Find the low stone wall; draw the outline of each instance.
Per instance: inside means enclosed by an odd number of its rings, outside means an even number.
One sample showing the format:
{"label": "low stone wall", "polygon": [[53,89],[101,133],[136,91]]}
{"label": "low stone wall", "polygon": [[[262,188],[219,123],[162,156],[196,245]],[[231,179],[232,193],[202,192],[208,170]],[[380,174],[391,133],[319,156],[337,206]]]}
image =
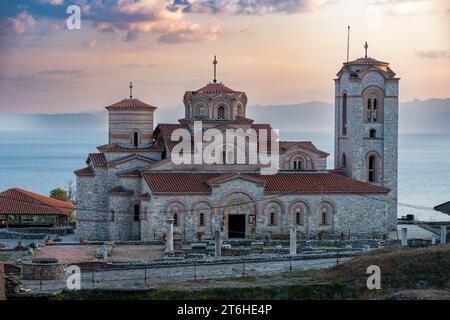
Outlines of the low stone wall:
{"label": "low stone wall", "polygon": [[22,266],[22,278],[26,280],[61,280],[66,279],[66,275],[67,265],[65,262],[47,263],[43,264],[30,262],[31,263],[24,263]]}

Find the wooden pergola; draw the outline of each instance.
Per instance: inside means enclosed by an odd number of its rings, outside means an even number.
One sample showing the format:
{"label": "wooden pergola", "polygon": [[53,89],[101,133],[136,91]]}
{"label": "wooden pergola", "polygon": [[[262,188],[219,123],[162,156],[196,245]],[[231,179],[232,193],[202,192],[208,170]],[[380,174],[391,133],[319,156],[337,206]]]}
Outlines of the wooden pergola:
{"label": "wooden pergola", "polygon": [[75,207],[73,204],[51,198],[25,190],[18,188],[12,188],[0,193],[0,225],[8,227],[12,224],[21,226],[28,225],[50,224],[53,225],[66,225],[68,221],[68,217]]}

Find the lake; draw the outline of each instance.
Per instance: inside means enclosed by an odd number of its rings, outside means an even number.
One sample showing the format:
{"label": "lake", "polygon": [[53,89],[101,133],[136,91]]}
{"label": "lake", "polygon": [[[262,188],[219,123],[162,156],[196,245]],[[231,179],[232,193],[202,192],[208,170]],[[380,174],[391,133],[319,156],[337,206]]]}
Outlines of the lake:
{"label": "lake", "polygon": [[[46,195],[53,189],[57,187],[67,188],[70,180],[75,185],[75,178],[73,171],[84,166],[88,153],[97,152],[96,147],[107,142],[107,133],[103,131],[91,131],[71,132],[51,131],[26,132],[19,131],[15,132],[0,132],[0,191],[13,187],[20,187],[28,190]],[[436,205],[450,200],[450,134],[400,134],[399,141],[399,203],[404,203],[432,208]],[[285,134],[281,133],[281,138],[287,140],[291,139],[312,140],[319,149],[329,152],[328,167],[333,168],[333,133],[309,133],[301,132]],[[450,220],[450,216],[429,210],[421,210],[399,205],[398,215],[414,214],[417,218],[425,221]]]}

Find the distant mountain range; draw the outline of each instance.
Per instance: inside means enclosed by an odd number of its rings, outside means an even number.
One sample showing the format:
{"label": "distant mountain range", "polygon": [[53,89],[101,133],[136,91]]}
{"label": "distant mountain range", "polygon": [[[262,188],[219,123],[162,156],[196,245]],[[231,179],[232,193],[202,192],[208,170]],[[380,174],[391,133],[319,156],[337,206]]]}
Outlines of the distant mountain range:
{"label": "distant mountain range", "polygon": [[[247,116],[253,119],[258,123],[270,123],[273,127],[285,132],[332,132],[334,128],[334,107],[332,103],[316,102],[287,105],[249,106],[247,110]],[[69,113],[61,114],[34,114],[0,113],[0,131],[33,130],[107,130],[107,115],[105,110],[98,112]],[[442,99],[414,100],[400,104],[400,131],[406,133],[450,133],[450,98]],[[157,123],[173,123],[184,116],[184,108],[180,106],[176,108],[159,108],[156,112],[155,119]]]}

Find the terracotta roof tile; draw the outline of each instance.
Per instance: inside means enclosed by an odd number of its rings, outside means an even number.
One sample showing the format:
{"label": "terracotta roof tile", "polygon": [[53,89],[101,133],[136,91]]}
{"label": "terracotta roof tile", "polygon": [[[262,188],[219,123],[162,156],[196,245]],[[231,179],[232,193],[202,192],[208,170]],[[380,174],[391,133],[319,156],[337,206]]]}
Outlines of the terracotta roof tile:
{"label": "terracotta roof tile", "polygon": [[88,165],[90,162],[92,163],[94,167],[106,167],[107,163],[107,161],[105,155],[102,153],[90,153],[87,161]]}
{"label": "terracotta roof tile", "polygon": [[125,152],[156,152],[161,151],[161,148],[157,147],[154,145],[142,147],[131,147],[123,146],[119,144],[115,143],[111,144],[108,144],[100,146],[97,147],[98,150],[104,152],[116,152],[120,153]]}
{"label": "terracotta roof tile", "polygon": [[66,202],[54,199],[19,188],[13,188],[0,193],[0,214],[34,215],[67,215],[75,208],[73,204]]}
{"label": "terracotta roof tile", "polygon": [[235,93],[239,92],[228,87],[221,83],[208,83],[208,84],[201,88],[193,92],[197,93],[201,93],[210,95],[226,93]]}
{"label": "terracotta roof tile", "polygon": [[95,173],[89,165],[88,167],[87,167],[74,171],[74,174],[78,176],[95,176]]}
{"label": "terracotta roof tile", "polygon": [[343,63],[345,64],[343,65],[382,65],[386,66],[390,64],[387,62],[380,61],[370,57],[362,57],[355,60]]}
{"label": "terracotta roof tile", "polygon": [[145,103],[137,99],[125,99],[106,107],[106,109],[111,110],[120,109],[141,110],[153,110],[157,109],[157,108],[151,105]]}
{"label": "terracotta roof tile", "polygon": [[[253,179],[265,181],[265,192],[270,193],[302,193],[306,194],[325,193],[386,193],[390,190],[376,185],[358,181],[329,171],[309,172],[280,171],[276,174],[272,175],[262,175],[256,172],[248,172],[240,173],[241,176]],[[210,193],[211,191],[208,181],[219,181],[222,176],[225,180],[230,177],[230,173],[220,172],[170,171],[149,171],[142,174],[150,189],[155,193]]]}
{"label": "terracotta roof tile", "polygon": [[120,185],[118,186],[117,186],[108,191],[109,194],[122,195],[130,195],[134,194],[134,191],[126,188]]}
{"label": "terracotta roof tile", "polygon": [[306,149],[320,154],[324,156],[328,156],[330,154],[328,153],[320,150],[310,141],[279,141],[279,143],[280,151],[284,151],[294,146],[298,145]]}

